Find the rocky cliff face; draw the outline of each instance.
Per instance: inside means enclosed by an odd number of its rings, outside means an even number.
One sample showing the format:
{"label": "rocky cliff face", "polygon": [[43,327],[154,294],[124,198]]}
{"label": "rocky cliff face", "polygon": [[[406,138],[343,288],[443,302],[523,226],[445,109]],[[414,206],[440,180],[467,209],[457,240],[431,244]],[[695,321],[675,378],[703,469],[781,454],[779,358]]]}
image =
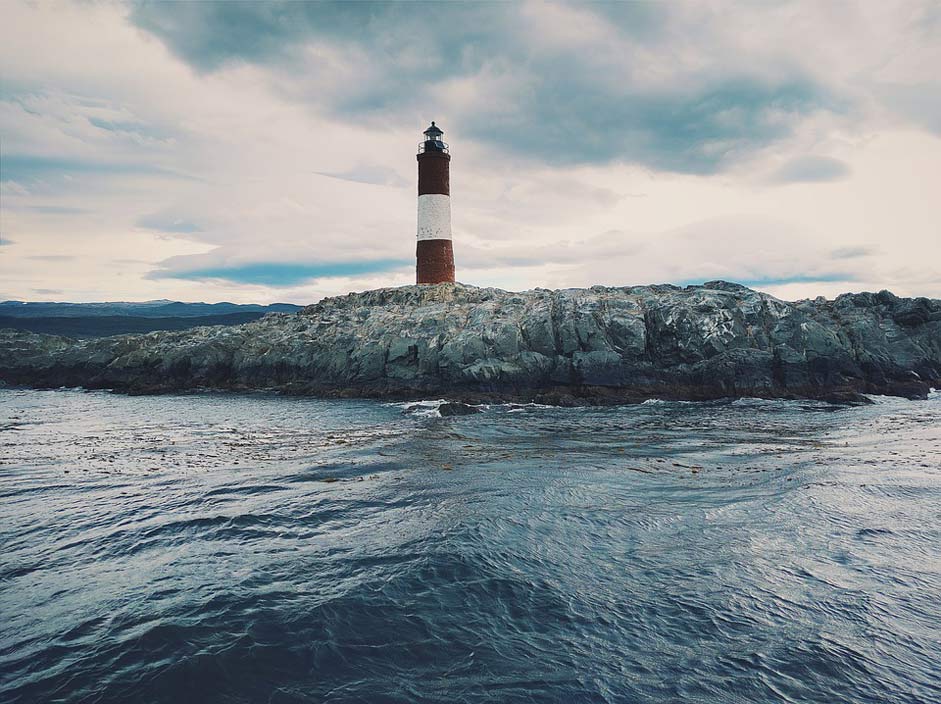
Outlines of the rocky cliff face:
{"label": "rocky cliff face", "polygon": [[264,389],[323,395],[406,397],[437,395],[468,399],[536,400],[561,403],[634,401],[649,398],[705,399],[727,396],[853,398],[861,392],[924,397],[930,386],[941,386],[941,300],[901,299],[887,292],[787,303],[736,284],[715,281],[698,287],[655,286],[531,291],[518,293],[453,284],[376,290],[327,299],[296,314],[274,314],[244,325],[84,340],[0,330],[0,378],[7,383],[32,386],[81,386],[145,394],[199,388],[243,390]]}

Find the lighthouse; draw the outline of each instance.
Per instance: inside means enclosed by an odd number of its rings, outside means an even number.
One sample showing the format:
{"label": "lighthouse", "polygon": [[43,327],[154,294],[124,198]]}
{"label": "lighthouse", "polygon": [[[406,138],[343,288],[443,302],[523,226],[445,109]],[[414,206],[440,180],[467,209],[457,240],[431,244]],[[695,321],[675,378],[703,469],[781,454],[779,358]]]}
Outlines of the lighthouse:
{"label": "lighthouse", "polygon": [[418,166],[418,197],[416,267],[416,284],[433,284],[455,281],[455,273],[452,244],[449,184],[449,168],[450,156],[448,146],[442,139],[443,131],[432,121],[431,126],[423,132],[425,140],[420,144],[417,156]]}

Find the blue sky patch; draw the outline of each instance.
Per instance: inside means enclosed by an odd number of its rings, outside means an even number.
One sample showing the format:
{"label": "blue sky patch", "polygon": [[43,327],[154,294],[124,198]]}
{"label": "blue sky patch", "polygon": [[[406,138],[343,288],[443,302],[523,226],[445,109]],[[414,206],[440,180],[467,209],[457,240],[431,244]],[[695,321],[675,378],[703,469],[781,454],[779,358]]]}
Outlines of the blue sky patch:
{"label": "blue sky patch", "polygon": [[108,162],[60,156],[42,156],[27,154],[4,154],[0,160],[0,180],[22,182],[27,180],[61,176],[74,173],[111,175],[130,174],[172,174],[164,169],[144,162]]}
{"label": "blue sky patch", "polygon": [[[750,288],[759,288],[792,284],[805,284],[839,282],[851,282],[857,280],[857,276],[849,272],[826,272],[821,274],[809,275],[781,276],[762,276],[750,278],[741,278],[732,275],[728,275],[718,278],[746,286]],[[708,281],[717,280],[716,276],[693,279],[688,279],[675,283],[680,286],[701,285]]]}
{"label": "blue sky patch", "polygon": [[299,284],[310,279],[344,277],[386,272],[411,265],[412,260],[399,260],[384,259],[378,260],[314,263],[253,263],[231,266],[211,267],[179,272],[156,272],[156,278],[175,278],[192,280],[209,279],[222,279],[238,283],[277,286],[289,286]]}

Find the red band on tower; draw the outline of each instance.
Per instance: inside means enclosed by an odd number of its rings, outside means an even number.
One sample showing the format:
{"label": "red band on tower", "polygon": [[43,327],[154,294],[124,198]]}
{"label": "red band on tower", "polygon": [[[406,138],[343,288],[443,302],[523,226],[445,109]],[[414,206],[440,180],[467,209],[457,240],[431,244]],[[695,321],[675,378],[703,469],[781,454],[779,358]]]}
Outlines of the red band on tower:
{"label": "red band on tower", "polygon": [[440,239],[418,240],[416,252],[416,279],[418,284],[431,284],[455,281],[455,274],[452,244],[451,240]]}
{"label": "red band on tower", "polygon": [[450,153],[429,151],[417,154],[419,164],[418,173],[418,195],[433,194],[449,195],[449,169]]}

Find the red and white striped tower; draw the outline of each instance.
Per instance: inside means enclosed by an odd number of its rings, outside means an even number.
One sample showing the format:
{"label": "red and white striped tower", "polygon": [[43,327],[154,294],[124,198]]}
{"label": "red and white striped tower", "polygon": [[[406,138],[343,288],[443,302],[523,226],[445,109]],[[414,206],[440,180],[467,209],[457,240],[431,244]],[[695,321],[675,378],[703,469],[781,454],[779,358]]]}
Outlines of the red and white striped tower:
{"label": "red and white striped tower", "polygon": [[455,281],[455,273],[452,243],[449,186],[449,168],[450,156],[447,144],[440,139],[444,132],[432,122],[430,127],[424,131],[425,141],[419,146],[418,159],[418,201],[416,267],[416,284],[433,284]]}

